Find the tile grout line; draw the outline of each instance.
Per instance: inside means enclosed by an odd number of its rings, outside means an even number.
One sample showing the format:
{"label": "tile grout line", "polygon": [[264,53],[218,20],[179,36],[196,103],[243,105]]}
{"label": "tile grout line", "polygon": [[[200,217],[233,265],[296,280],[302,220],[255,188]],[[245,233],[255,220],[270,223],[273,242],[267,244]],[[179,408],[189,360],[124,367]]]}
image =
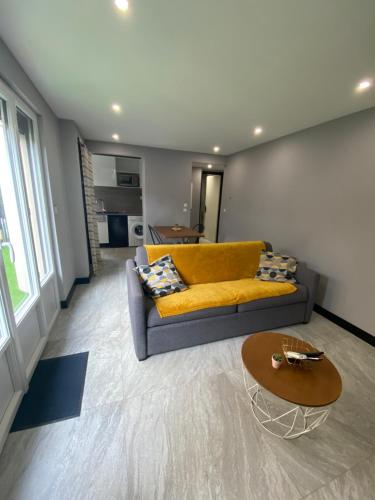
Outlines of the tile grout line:
{"label": "tile grout line", "polygon": [[313,490],[306,495],[300,498],[302,499],[299,500],[307,499],[311,495],[319,491],[324,488],[328,487],[333,481],[335,481],[349,472],[359,465],[367,461],[373,457],[375,456],[375,449],[373,452],[368,455],[368,456],[361,459],[350,467],[350,468],[335,476],[334,476],[326,483]]}

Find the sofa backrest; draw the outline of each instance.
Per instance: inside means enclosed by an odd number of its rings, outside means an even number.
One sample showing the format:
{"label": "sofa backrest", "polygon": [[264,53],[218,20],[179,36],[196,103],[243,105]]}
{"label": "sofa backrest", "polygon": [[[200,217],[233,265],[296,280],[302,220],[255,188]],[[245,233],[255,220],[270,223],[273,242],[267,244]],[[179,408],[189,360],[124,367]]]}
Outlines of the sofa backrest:
{"label": "sofa backrest", "polygon": [[171,255],[177,269],[185,283],[189,285],[234,280],[254,277],[258,267],[261,251],[269,247],[262,241],[249,241],[245,242],[237,242],[206,244],[144,245],[150,263],[167,254]]}

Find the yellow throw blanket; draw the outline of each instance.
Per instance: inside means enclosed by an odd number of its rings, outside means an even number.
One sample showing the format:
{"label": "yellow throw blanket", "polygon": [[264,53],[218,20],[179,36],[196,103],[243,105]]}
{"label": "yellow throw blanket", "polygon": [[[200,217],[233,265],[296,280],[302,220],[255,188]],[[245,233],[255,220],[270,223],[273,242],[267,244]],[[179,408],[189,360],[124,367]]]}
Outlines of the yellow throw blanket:
{"label": "yellow throw blanket", "polygon": [[209,244],[145,245],[149,263],[154,261],[165,255],[171,255],[175,265],[182,279],[188,286],[203,283],[210,283],[234,280],[254,277],[258,268],[261,251],[265,249],[265,245],[263,241],[251,241],[247,242],[241,242]]}
{"label": "yellow throw blanket", "polygon": [[201,284],[192,285],[185,291],[154,299],[160,317],[167,317],[186,313],[208,308],[242,304],[254,300],[293,293],[296,291],[296,287],[289,283],[284,283],[254,280],[250,278],[240,280]]}
{"label": "yellow throw blanket", "polygon": [[167,254],[171,255],[175,265],[184,282],[189,286],[188,290],[163,297],[154,300],[160,316],[165,317],[182,314],[208,308],[240,304],[255,300],[292,293],[297,290],[293,284],[262,281],[253,279],[258,268],[261,251],[265,249],[265,244],[261,241],[242,242],[209,244],[151,245],[145,246],[148,257],[150,263]]}

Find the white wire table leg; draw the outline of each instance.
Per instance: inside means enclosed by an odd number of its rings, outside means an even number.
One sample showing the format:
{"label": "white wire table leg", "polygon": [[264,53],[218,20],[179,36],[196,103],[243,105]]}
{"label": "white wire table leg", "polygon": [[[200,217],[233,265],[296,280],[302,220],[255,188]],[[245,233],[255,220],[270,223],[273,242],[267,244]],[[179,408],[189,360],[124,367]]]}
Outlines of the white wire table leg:
{"label": "white wire table leg", "polygon": [[[257,383],[250,385],[246,368],[242,365],[244,383],[250,402],[253,415],[260,425],[268,432],[277,437],[285,439],[294,439],[314,430],[325,422],[330,412],[330,407],[314,408],[298,406],[294,406],[289,410],[274,416],[272,411],[263,393],[264,389]],[[281,421],[287,417],[291,417],[291,421],[289,424]],[[297,424],[299,416],[303,423],[300,427]],[[266,425],[272,423],[276,429],[271,429]]]}

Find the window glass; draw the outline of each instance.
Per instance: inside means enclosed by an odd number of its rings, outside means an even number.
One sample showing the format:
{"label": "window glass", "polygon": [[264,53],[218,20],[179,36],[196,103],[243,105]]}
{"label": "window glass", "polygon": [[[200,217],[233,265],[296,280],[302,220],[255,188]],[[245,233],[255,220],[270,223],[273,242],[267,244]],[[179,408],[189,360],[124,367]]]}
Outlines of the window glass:
{"label": "window glass", "polygon": [[32,289],[26,249],[24,241],[19,208],[17,201],[15,185],[14,172],[12,168],[12,156],[10,146],[6,104],[4,100],[0,99],[0,245],[5,272],[13,308],[15,312],[32,296]]}
{"label": "window glass", "polygon": [[38,159],[32,120],[24,112],[17,108],[17,119],[19,147],[25,185],[34,246],[39,276],[42,281],[48,272],[48,261],[46,258],[47,252],[44,243],[45,242],[42,220],[43,222],[43,215],[41,203],[42,198],[40,191],[41,187],[38,182]]}
{"label": "window glass", "polygon": [[8,329],[5,317],[4,306],[0,295],[0,349],[6,341],[6,340],[9,336],[9,329]]}

